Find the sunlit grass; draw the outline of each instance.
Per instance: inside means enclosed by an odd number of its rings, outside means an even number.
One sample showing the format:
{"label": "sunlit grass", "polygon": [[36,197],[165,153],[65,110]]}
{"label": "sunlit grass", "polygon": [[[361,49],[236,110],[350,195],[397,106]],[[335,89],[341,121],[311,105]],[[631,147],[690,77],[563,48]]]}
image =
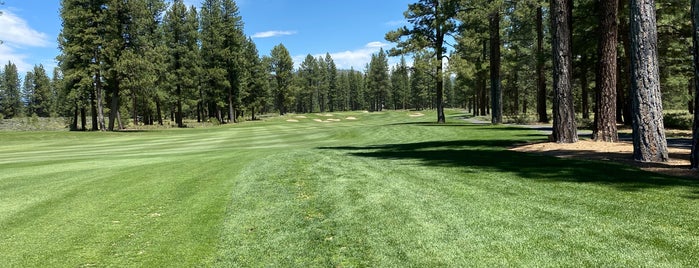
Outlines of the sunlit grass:
{"label": "sunlit grass", "polygon": [[242,124],[193,129],[174,129],[124,133],[0,132],[0,266],[20,267],[139,266],[152,267],[235,266],[291,266],[295,267],[362,266],[388,267],[555,266],[695,266],[699,263],[698,182],[651,174],[616,164],[559,159],[509,151],[505,148],[519,142],[546,138],[534,131],[503,126],[495,127],[466,124],[452,110],[448,125],[433,125],[434,113],[411,117],[412,111],[397,112],[290,115]]}

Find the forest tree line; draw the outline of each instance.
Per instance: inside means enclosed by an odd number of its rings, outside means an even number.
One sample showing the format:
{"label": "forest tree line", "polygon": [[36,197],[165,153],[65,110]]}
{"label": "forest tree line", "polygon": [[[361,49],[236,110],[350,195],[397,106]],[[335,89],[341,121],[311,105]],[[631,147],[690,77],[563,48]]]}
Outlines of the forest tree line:
{"label": "forest tree line", "polygon": [[[330,55],[316,58],[308,54],[297,70],[290,66],[290,74],[283,83],[276,76],[275,63],[281,60],[292,61],[283,45],[276,48],[278,53],[260,57],[253,41],[243,35],[243,21],[234,0],[205,0],[199,9],[184,6],[181,0],[168,5],[164,0],[98,1],[62,0],[61,5],[63,28],[59,40],[62,51],[59,68],[51,79],[46,79],[46,70],[38,65],[25,76],[25,82],[19,81],[14,64],[8,63],[2,71],[0,112],[6,118],[22,115],[56,115],[72,117],[75,129],[101,129],[103,117],[116,123],[123,112],[138,123],[153,124],[168,118],[181,125],[184,117],[206,120],[214,118],[221,122],[234,122],[247,113],[247,118],[254,119],[255,114],[273,112],[317,112],[351,110],[412,109],[432,108],[437,104],[434,96],[435,64],[426,50],[411,54],[413,62],[409,67],[404,59],[397,66],[387,66],[387,53],[379,52],[364,70],[337,70]],[[502,111],[508,115],[530,114],[541,106],[541,88],[551,84],[551,35],[548,1],[533,0],[513,1],[470,1],[460,2],[479,7],[457,14],[461,27],[450,56],[448,69],[443,75],[446,106],[465,108],[477,115],[491,115],[491,59],[501,58],[499,80],[503,98]],[[692,110],[692,87],[691,44],[691,24],[688,5],[681,0],[658,0],[658,43],[664,108]],[[600,2],[595,0],[575,0],[572,10],[572,49],[574,65],[575,110],[585,119],[590,118],[596,103],[595,82]],[[618,77],[628,76],[628,1],[619,1]],[[630,84],[621,78],[617,86],[616,121],[630,125]],[[493,54],[491,20],[494,13],[499,14],[500,56]],[[544,89],[544,100],[550,108],[551,90]],[[83,117],[91,117],[92,124],[77,126]],[[539,120],[549,121],[546,110],[539,110]],[[35,106],[49,106],[37,111]]]}

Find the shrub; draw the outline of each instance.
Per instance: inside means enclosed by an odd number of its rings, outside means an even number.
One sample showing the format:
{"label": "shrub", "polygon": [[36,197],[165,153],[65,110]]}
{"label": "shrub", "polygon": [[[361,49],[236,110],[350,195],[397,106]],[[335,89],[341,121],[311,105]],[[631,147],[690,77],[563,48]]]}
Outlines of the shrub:
{"label": "shrub", "polygon": [[670,112],[665,114],[663,119],[665,128],[673,129],[690,130],[692,129],[693,119],[693,115],[685,112]]}

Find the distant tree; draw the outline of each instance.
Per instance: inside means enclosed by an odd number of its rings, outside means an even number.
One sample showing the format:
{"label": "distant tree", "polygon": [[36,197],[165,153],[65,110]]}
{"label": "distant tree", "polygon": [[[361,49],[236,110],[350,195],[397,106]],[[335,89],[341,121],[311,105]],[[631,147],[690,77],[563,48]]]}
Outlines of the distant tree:
{"label": "distant tree", "polygon": [[2,108],[1,114],[6,118],[11,118],[21,116],[23,111],[22,112],[21,87],[21,83],[18,72],[17,66],[13,62],[8,62],[4,67],[1,85],[2,85],[2,96],[0,96],[0,108]]}
{"label": "distant tree", "polygon": [[225,53],[224,57],[225,63],[225,68],[227,72],[227,79],[230,86],[227,96],[228,114],[229,120],[236,123],[238,117],[237,110],[242,107],[242,100],[247,92],[243,92],[244,86],[244,77],[245,71],[240,67],[244,66],[242,53],[244,52],[246,39],[244,35],[242,18],[239,13],[239,9],[234,0],[222,0],[222,14],[221,27],[217,32],[223,36],[223,45],[225,49]]}
{"label": "distant tree", "polygon": [[386,55],[382,49],[380,49],[379,53],[372,55],[372,58],[369,64],[369,70],[367,74],[367,79],[366,84],[369,95],[370,107],[370,111],[382,111],[384,105],[388,102],[390,91],[390,82],[388,62]]}
{"label": "distant tree", "polygon": [[634,159],[643,162],[664,162],[668,160],[668,152],[663,121],[662,104],[660,88],[657,46],[657,31],[654,0],[631,0],[630,5],[632,18],[631,25],[631,57],[632,67],[631,71],[633,116],[633,127]]}
{"label": "distant tree", "polygon": [[251,119],[256,121],[256,111],[259,112],[267,105],[269,96],[269,75],[261,58],[260,60],[258,51],[255,44],[252,39],[247,39],[244,54],[245,69],[247,73],[246,76],[247,77],[245,86],[247,94],[243,99],[243,103],[250,112]]}
{"label": "distant tree", "polygon": [[62,0],[60,12],[63,27],[59,36],[59,47],[62,53],[58,57],[59,65],[66,80],[67,100],[71,102],[73,107],[73,130],[77,130],[77,116],[79,112],[85,118],[85,105],[88,104],[92,107],[93,129],[106,130],[104,122],[104,90],[102,84],[106,42],[106,36],[105,25],[107,21],[107,14],[104,10],[107,6],[107,0],[91,1],[87,3],[77,0]]}
{"label": "distant tree", "polygon": [[573,106],[572,75],[572,64],[570,11],[572,0],[552,0],[550,9],[552,18],[551,22],[553,41],[552,40],[553,63],[553,81],[554,88],[553,111],[553,132],[552,137],[555,142],[562,143],[574,143],[578,141],[575,117],[575,111]]}
{"label": "distant tree", "polygon": [[618,142],[618,137],[616,123],[617,60],[617,47],[618,43],[617,39],[618,23],[617,25],[618,1],[600,1],[599,14],[600,18],[599,33],[597,78],[597,90],[599,98],[597,98],[595,117],[595,125],[593,129],[593,138],[595,141]]}
{"label": "distant tree", "polygon": [[209,117],[216,117],[222,123],[224,118],[220,118],[221,112],[227,104],[226,99],[231,85],[228,79],[228,71],[226,68],[226,57],[228,53],[225,47],[225,36],[218,31],[223,27],[222,0],[205,0],[202,4],[200,19],[201,35],[201,52],[203,72],[207,74],[203,79],[202,83],[203,91],[201,95],[204,103],[200,103],[201,106],[207,105],[210,111]]}
{"label": "distant tree", "polygon": [[24,81],[23,94],[23,98],[26,103],[26,107],[27,115],[36,115],[40,117],[49,117],[53,99],[51,92],[51,82],[43,66],[44,65],[38,65],[33,68],[33,70],[26,73]]}
{"label": "distant tree", "polygon": [[276,81],[276,86],[274,90],[275,107],[279,112],[281,116],[287,113],[287,105],[291,83],[293,78],[293,60],[287,50],[281,43],[273,48],[271,52],[270,69],[274,76]]}
{"label": "distant tree", "polygon": [[300,89],[296,95],[296,112],[307,113],[315,112],[314,105],[321,77],[320,76],[318,62],[311,54],[308,54],[300,65],[298,72],[298,74],[301,84],[299,85]]}
{"label": "distant tree", "polygon": [[413,108],[419,110],[430,108],[432,107],[432,99],[430,94],[430,90],[436,78],[434,74],[434,70],[433,66],[434,62],[431,56],[425,51],[416,53],[410,78],[411,86],[411,100]]}
{"label": "distant tree", "polygon": [[167,34],[165,38],[168,45],[168,60],[169,82],[171,91],[170,96],[174,105],[175,124],[179,127],[184,127],[183,116],[183,104],[192,95],[197,79],[192,71],[197,68],[198,47],[198,21],[196,11],[192,6],[188,11],[182,0],[175,0],[165,15],[164,23]]}
{"label": "distant tree", "polygon": [[327,95],[328,111],[332,112],[336,111],[337,107],[342,106],[338,102],[340,95],[338,91],[338,76],[336,64],[329,53],[326,53],[324,60],[325,61],[327,86]]}
{"label": "distant tree", "polygon": [[394,66],[391,73],[391,84],[393,95],[394,105],[393,109],[406,109],[409,107],[410,93],[410,86],[409,67],[408,67],[404,56],[401,56],[401,59],[398,65]]}
{"label": "distant tree", "polygon": [[[445,51],[445,36],[452,35],[456,33],[458,29],[458,24],[455,19],[460,8],[460,0],[421,0],[418,2],[410,5],[404,15],[412,25],[411,29],[404,27],[390,32],[386,34],[386,40],[397,43],[397,47],[388,51],[391,56],[415,52],[425,49],[430,49],[435,54],[431,57],[440,63],[443,59]],[[440,78],[435,80],[437,119],[437,123],[445,123],[444,105],[443,94],[442,64],[436,64],[436,77]]]}

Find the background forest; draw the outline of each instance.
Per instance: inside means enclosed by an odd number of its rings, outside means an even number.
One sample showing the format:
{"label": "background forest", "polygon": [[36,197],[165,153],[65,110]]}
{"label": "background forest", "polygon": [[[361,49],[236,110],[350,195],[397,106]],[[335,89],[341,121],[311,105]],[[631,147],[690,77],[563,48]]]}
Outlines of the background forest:
{"label": "background forest", "polygon": [[[162,124],[168,120],[183,128],[185,119],[223,123],[255,119],[261,114],[325,112],[353,110],[379,111],[383,109],[430,109],[436,106],[434,79],[444,79],[444,107],[464,108],[475,115],[489,115],[491,111],[491,64],[500,64],[499,82],[502,92],[504,115],[518,121],[548,121],[536,113],[539,107],[550,114],[552,77],[550,14],[547,1],[530,0],[514,1],[470,0],[460,3],[466,8],[457,14],[458,33],[448,38],[446,71],[438,78],[432,51],[426,49],[409,54],[393,67],[388,64],[389,52],[377,52],[364,70],[338,70],[329,54],[317,58],[309,55],[300,63],[295,64],[282,43],[262,57],[252,39],[243,35],[244,21],[234,0],[204,0],[200,7],[188,7],[180,0],[169,3],[163,0],[99,1],[62,0],[60,13],[64,26],[59,39],[59,68],[47,70],[40,64],[22,77],[12,62],[5,64],[0,76],[0,112],[3,118],[28,116],[68,118],[72,130],[112,130],[124,128],[129,124]],[[657,0],[656,4],[661,87],[667,127],[691,128],[692,95],[693,81],[690,8],[684,0]],[[600,17],[598,0],[575,0],[572,15],[573,87],[579,124],[589,125],[593,116],[597,89],[595,81]],[[617,122],[630,124],[629,41],[628,1],[619,1],[618,44]],[[492,39],[495,25],[499,39]],[[497,24],[493,24],[493,14],[497,14]],[[545,83],[537,83],[541,74]]]}

